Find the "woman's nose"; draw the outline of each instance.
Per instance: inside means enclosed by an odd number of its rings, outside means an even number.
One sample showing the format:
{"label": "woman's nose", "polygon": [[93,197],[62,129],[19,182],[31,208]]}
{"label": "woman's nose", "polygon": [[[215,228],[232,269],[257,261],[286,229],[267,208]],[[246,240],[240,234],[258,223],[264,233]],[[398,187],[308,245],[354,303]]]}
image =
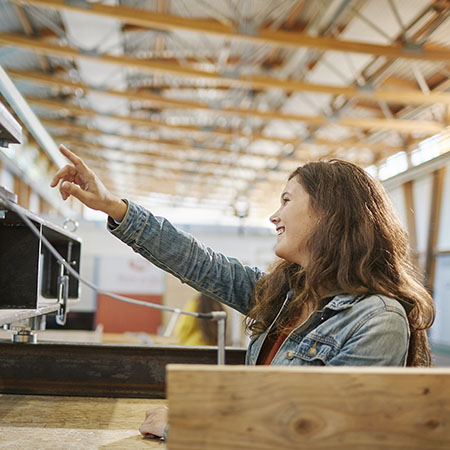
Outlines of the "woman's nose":
{"label": "woman's nose", "polygon": [[276,224],[280,221],[279,217],[277,216],[277,212],[275,212],[275,213],[271,215],[269,219],[271,223]]}

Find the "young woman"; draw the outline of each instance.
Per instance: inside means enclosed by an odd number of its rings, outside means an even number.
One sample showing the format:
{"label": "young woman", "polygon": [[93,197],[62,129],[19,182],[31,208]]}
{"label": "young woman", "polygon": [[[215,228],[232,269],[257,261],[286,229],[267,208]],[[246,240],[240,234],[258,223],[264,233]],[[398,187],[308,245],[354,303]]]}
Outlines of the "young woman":
{"label": "young woman", "polygon": [[[189,235],[177,229],[163,218],[153,216],[148,210],[112,195],[80,158],[61,145],[61,152],[72,162],[56,174],[51,185],[59,187],[63,200],[73,195],[89,207],[108,213],[108,230],[151,262],[203,293],[247,315],[247,328],[251,335],[246,364],[300,365],[401,366],[430,366],[431,360],[426,334],[434,319],[434,302],[420,282],[411,264],[407,237],[383,188],[362,169],[351,163],[338,160],[305,164],[292,173],[281,195],[281,206],[270,218],[277,230],[277,243],[275,252],[279,259],[268,274],[207,248]],[[165,409],[147,411],[147,417],[140,430],[145,435],[162,435],[167,413]]]}

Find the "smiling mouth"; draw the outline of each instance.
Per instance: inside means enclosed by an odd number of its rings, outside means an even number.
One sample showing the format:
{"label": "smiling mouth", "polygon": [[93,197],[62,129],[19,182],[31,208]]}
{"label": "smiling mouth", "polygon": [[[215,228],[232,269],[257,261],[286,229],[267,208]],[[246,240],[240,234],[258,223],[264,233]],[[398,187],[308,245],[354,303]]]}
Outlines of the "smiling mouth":
{"label": "smiling mouth", "polygon": [[276,230],[277,234],[277,236],[279,236],[284,233],[285,229],[284,227],[280,227],[280,228]]}

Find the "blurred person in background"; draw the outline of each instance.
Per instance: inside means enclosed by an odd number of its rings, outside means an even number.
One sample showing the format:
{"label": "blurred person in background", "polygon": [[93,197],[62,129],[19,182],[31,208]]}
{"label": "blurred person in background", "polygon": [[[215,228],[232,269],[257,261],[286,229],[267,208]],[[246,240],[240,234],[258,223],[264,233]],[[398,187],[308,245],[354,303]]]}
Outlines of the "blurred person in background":
{"label": "blurred person in background", "polygon": [[[178,320],[174,330],[174,335],[180,345],[202,346],[203,345],[217,345],[217,321],[206,320],[186,315],[181,315]],[[199,296],[189,301],[183,309],[189,312],[208,313],[214,311],[224,311],[223,307],[219,302],[204,294],[200,294]]]}

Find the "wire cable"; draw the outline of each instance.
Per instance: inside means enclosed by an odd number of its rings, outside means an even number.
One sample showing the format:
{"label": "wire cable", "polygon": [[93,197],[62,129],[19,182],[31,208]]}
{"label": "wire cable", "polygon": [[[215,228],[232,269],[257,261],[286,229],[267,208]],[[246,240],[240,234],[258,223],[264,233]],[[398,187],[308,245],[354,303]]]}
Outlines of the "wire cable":
{"label": "wire cable", "polygon": [[62,264],[67,271],[68,272],[82,283],[92,289],[96,292],[117,300],[141,306],[148,307],[164,311],[196,317],[197,318],[213,320],[215,321],[223,318],[224,311],[213,311],[209,313],[201,313],[186,311],[180,309],[126,297],[109,292],[82,278],[58,252],[48,240],[45,236],[41,234],[28,217],[21,211],[19,207],[0,192],[0,198],[7,208],[17,214],[30,229],[43,243],[60,264]]}

